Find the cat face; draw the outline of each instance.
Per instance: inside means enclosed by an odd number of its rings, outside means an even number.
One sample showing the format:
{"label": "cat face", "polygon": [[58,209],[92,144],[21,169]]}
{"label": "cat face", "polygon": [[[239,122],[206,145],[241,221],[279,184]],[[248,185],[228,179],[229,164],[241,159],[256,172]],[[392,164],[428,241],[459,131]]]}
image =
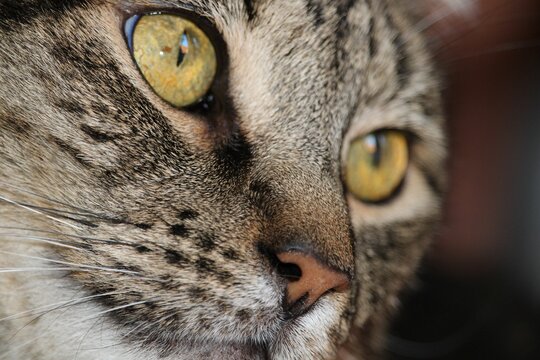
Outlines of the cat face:
{"label": "cat face", "polygon": [[[394,1],[92,1],[6,1],[0,7],[0,84],[0,225],[16,235],[0,235],[1,267],[62,268],[43,272],[46,284],[24,274],[9,281],[33,283],[40,293],[22,290],[15,296],[32,305],[48,305],[64,294],[84,294],[85,302],[70,304],[64,314],[76,309],[89,314],[87,323],[74,313],[54,322],[45,316],[25,331],[38,333],[47,325],[51,334],[28,346],[6,349],[16,356],[40,350],[41,358],[90,354],[76,345],[84,335],[113,337],[118,343],[93,351],[116,359],[164,356],[177,359],[212,358],[332,359],[347,340],[342,352],[366,353],[406,280],[411,277],[439,217],[439,201],[444,182],[445,146],[437,78],[421,37],[404,8]],[[216,53],[216,73],[205,100],[193,107],[174,107],[145,79],[130,49],[131,35],[124,24],[134,16],[158,13],[190,20],[206,34]],[[392,190],[373,200],[358,195],[349,178],[351,153],[363,138],[392,142],[384,134],[399,134],[407,164]],[[319,289],[305,278],[330,278],[330,285]],[[60,344],[58,353],[42,350],[53,341]],[[15,300],[0,299],[8,310]],[[0,289],[11,285],[0,279]],[[35,242],[15,241],[25,237]]]}

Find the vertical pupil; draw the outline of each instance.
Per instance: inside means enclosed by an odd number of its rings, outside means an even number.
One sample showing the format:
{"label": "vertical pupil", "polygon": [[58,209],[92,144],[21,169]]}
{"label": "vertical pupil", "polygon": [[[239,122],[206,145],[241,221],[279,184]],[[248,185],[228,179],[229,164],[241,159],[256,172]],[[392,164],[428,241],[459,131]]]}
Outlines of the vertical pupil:
{"label": "vertical pupil", "polygon": [[384,135],[380,133],[377,133],[368,135],[365,139],[365,144],[368,151],[371,156],[371,163],[372,167],[376,168],[380,166],[382,156],[381,145],[384,145]]}
{"label": "vertical pupil", "polygon": [[181,65],[189,51],[189,41],[188,36],[186,32],[184,32],[181,37],[179,43],[179,50],[176,67],[177,65],[177,67]]}

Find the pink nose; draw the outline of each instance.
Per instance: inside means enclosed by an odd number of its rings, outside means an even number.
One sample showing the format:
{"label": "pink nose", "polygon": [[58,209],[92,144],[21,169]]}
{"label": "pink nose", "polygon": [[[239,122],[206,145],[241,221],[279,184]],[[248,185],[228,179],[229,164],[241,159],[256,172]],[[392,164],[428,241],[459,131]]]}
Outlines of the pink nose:
{"label": "pink nose", "polygon": [[297,267],[300,271],[296,271],[288,274],[280,274],[288,280],[287,291],[287,302],[289,307],[301,308],[302,312],[314,304],[317,300],[330,291],[341,292],[348,291],[350,284],[348,276],[344,273],[333,270],[321,263],[315,257],[297,250],[277,253],[277,258],[285,267],[293,265]]}

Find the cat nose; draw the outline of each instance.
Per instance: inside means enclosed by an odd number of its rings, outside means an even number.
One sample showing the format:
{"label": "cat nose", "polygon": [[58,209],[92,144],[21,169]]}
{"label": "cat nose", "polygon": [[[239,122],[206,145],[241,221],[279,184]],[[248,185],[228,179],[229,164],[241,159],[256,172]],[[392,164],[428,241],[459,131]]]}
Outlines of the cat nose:
{"label": "cat nose", "polygon": [[290,316],[295,317],[302,314],[319,299],[324,295],[330,292],[344,292],[348,290],[350,285],[349,278],[346,273],[334,270],[324,264],[314,256],[298,250],[277,253],[276,255],[279,260],[278,269],[278,273],[288,281],[287,288],[287,302],[285,306]]}

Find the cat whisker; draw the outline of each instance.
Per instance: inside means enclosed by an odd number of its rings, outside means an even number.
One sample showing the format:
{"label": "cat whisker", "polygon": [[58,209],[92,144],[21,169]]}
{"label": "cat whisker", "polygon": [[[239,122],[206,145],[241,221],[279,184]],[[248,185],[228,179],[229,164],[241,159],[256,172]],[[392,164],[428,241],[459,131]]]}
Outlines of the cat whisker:
{"label": "cat whisker", "polygon": [[86,241],[90,241],[108,244],[113,245],[119,245],[135,247],[139,245],[139,244],[124,241],[109,239],[105,239],[86,236],[80,235],[47,230],[36,229],[21,227],[8,227],[0,226],[0,229],[9,230],[27,231],[32,232],[48,234],[78,239]]}
{"label": "cat whisker", "polygon": [[115,273],[121,273],[129,275],[139,280],[144,281],[148,281],[160,283],[167,283],[167,281],[162,279],[145,277],[143,276],[137,276],[135,272],[130,272],[126,270],[110,268],[99,268],[97,267],[83,268],[75,266],[73,267],[34,267],[12,268],[8,267],[4,268],[0,268],[0,274],[23,273],[30,273],[53,272],[85,272],[90,273],[96,271],[108,272]]}
{"label": "cat whisker", "polygon": [[[47,335],[46,331],[43,331],[42,334],[19,345],[9,350],[2,355],[0,355],[0,359],[4,358],[11,353],[15,351],[23,348],[31,344],[41,338]],[[67,307],[63,311],[56,315],[52,322],[45,328],[47,330],[63,315],[71,308]],[[32,321],[25,324],[9,337],[8,342],[13,340],[18,334],[30,324],[32,323]]]}
{"label": "cat whisker", "polygon": [[68,242],[63,240],[50,238],[46,237],[32,236],[19,234],[9,233],[0,233],[0,241],[8,241],[18,239],[15,241],[32,242],[36,242],[40,244],[47,244],[70,249],[75,250],[84,251],[88,250],[75,246],[78,244],[72,242]]}
{"label": "cat whisker", "polygon": [[82,269],[97,270],[101,271],[121,273],[129,275],[138,275],[139,273],[134,271],[118,269],[98,266],[92,265],[71,263],[58,260],[23,254],[16,253],[7,251],[0,251],[0,254],[2,254],[24,258],[29,259],[38,260],[51,263],[57,264],[64,265],[78,269]]}
{"label": "cat whisker", "polygon": [[113,295],[119,295],[124,294],[129,292],[127,291],[122,292],[116,291],[101,294],[93,295],[75,299],[66,300],[59,302],[39,307],[21,312],[2,318],[0,318],[0,322],[9,320],[22,318],[28,316],[36,315],[41,316],[50,311],[53,311],[61,308],[65,306],[71,306],[86,302],[90,300],[96,299],[101,297]]}
{"label": "cat whisker", "polygon": [[78,230],[82,230],[82,228],[73,224],[50,215],[43,212],[24,205],[0,195],[0,201],[3,201],[29,211],[46,217],[52,220],[62,224]]}
{"label": "cat whisker", "polygon": [[[418,33],[422,33],[439,23],[449,18],[458,14],[474,14],[475,6],[470,1],[466,0],[456,0],[451,3],[449,2],[444,5],[441,4],[438,8],[429,15],[423,18],[415,24],[414,23],[413,29]],[[473,17],[469,15],[467,19],[472,19]]]}
{"label": "cat whisker", "polygon": [[516,42],[505,44],[500,45],[493,48],[482,51],[479,51],[462,56],[457,57],[447,60],[450,62],[457,62],[478,57],[489,55],[493,55],[502,53],[515,51],[522,50],[532,49],[540,47],[540,40],[536,40],[532,41],[524,41]]}
{"label": "cat whisker", "polygon": [[[154,300],[157,298],[153,298],[148,300],[142,301],[120,306],[100,312],[100,313],[92,315],[91,317],[88,317],[88,319],[92,319],[95,317],[101,316],[101,315],[131,307],[138,305],[142,305]],[[88,329],[83,335],[80,342],[79,343],[77,350],[75,354],[75,360],[78,358],[78,354],[80,353],[84,339],[85,339],[97,323],[99,322],[100,318],[98,318]],[[80,321],[84,321],[84,319]]]}
{"label": "cat whisker", "polygon": [[[155,321],[150,323],[143,327],[142,328],[139,333],[141,333],[147,330],[148,329],[150,329],[149,333],[142,341],[142,343],[146,342],[151,336],[155,335],[156,331],[159,331],[159,326],[157,329],[154,325],[162,323],[169,319],[174,317],[175,315],[176,317],[176,313],[173,312],[173,313],[167,316],[161,318]],[[123,337],[127,339],[127,334]],[[135,330],[134,328],[132,331]]]}
{"label": "cat whisker", "polygon": [[[154,299],[148,299],[150,300],[139,301],[102,311],[71,323],[65,325],[66,328],[70,328],[101,316],[112,312],[147,303]],[[5,359],[9,354],[17,351],[33,343],[41,338],[49,334],[45,331],[44,333],[30,340],[11,348],[6,352],[4,354],[0,355],[0,359]],[[75,333],[68,340],[64,341],[66,342],[70,340],[75,336],[79,335]],[[62,314],[61,314],[54,320],[56,321]],[[65,311],[66,311],[70,308],[68,307]]]}
{"label": "cat whisker", "polygon": [[[451,47],[464,38],[468,36],[473,32],[482,26],[493,22],[492,20],[495,15],[506,7],[512,4],[512,1],[508,0],[488,10],[483,12],[481,16],[474,16],[474,22],[470,22],[469,26],[465,30],[461,31],[454,36],[450,39],[443,42],[440,47],[443,49],[446,48]],[[446,19],[441,19],[442,22]]]}
{"label": "cat whisker", "polygon": [[23,207],[32,209],[36,211],[44,213],[53,217],[66,220],[70,220],[83,225],[94,227],[97,226],[89,220],[98,221],[103,221],[117,223],[126,222],[119,218],[99,213],[64,203],[57,200],[34,193],[21,188],[17,186],[0,181],[0,184],[6,185],[13,192],[18,192],[22,194],[29,195],[46,201],[55,204],[62,205],[70,210],[31,204],[24,202],[11,199],[4,195],[4,198],[9,202]]}
{"label": "cat whisker", "polygon": [[78,207],[59,201],[55,199],[32,192],[22,188],[16,185],[11,184],[4,181],[0,180],[0,184],[25,194],[29,195],[54,203],[73,209],[82,213],[86,215],[100,216],[101,215],[89,210]]}
{"label": "cat whisker", "polygon": [[[92,215],[87,215],[66,211],[59,209],[49,208],[21,202],[16,202],[19,206],[39,212],[45,215],[51,216],[56,219],[61,219],[68,220],[90,227],[97,227],[97,225],[90,221],[85,218],[90,217],[94,220],[109,220],[105,219],[98,218]],[[86,217],[82,219],[81,217]]]}
{"label": "cat whisker", "polygon": [[70,271],[74,271],[89,272],[92,270],[85,269],[81,269],[74,267],[29,267],[27,268],[0,268],[0,274],[5,273],[5,274],[14,273],[37,272],[43,272]]}
{"label": "cat whisker", "polygon": [[101,218],[102,217],[94,214],[84,213],[67,210],[65,210],[57,208],[40,206],[21,202],[18,202],[21,204],[30,207],[34,209],[48,212],[52,212],[71,215],[89,217]]}
{"label": "cat whisker", "polygon": [[[105,313],[108,313],[112,311],[117,311],[125,308],[144,304],[159,298],[155,297],[148,300],[121,306],[111,309],[107,310],[96,315],[92,315],[92,317],[101,315]],[[76,353],[75,360],[77,359],[78,355],[82,349],[82,344],[84,340],[88,335],[94,326],[98,323],[100,319],[98,319],[85,333],[82,338],[80,342]],[[145,328],[156,324],[173,316],[177,314],[171,314],[163,319],[158,320],[149,324],[145,324]],[[122,335],[123,338],[127,338],[133,331],[135,329],[140,328],[141,324],[136,327],[127,333]],[[116,346],[120,344],[114,344],[107,346],[109,347]],[[91,350],[90,348],[85,350]]]}
{"label": "cat whisker", "polygon": [[[130,335],[134,333],[139,334],[143,332],[157,324],[161,323],[177,315],[173,313],[168,315],[150,323],[141,323],[126,333],[121,335],[123,339],[128,339]],[[111,348],[122,345],[122,342],[118,342],[106,346],[87,348],[84,350],[95,350]],[[148,339],[148,335],[143,341]]]}
{"label": "cat whisker", "polygon": [[88,329],[82,336],[77,347],[77,349],[75,353],[74,360],[77,360],[80,352],[81,352],[82,348],[82,345],[85,339],[91,331],[97,324],[100,320],[103,321],[103,318],[98,318]]}
{"label": "cat whisker", "polygon": [[102,311],[83,318],[72,324],[73,325],[79,324],[93,319],[99,316],[131,307],[133,307],[139,305],[143,305],[148,303],[158,298],[156,297],[150,299],[134,302],[128,304],[122,305],[105,310]]}
{"label": "cat whisker", "polygon": [[151,328],[155,325],[163,322],[177,315],[177,314],[173,312],[173,313],[159,319],[153,322],[149,323],[142,323],[138,325],[123,335],[124,338],[128,338],[128,336],[134,333],[138,333],[137,332],[140,328],[143,333],[146,329]]}

